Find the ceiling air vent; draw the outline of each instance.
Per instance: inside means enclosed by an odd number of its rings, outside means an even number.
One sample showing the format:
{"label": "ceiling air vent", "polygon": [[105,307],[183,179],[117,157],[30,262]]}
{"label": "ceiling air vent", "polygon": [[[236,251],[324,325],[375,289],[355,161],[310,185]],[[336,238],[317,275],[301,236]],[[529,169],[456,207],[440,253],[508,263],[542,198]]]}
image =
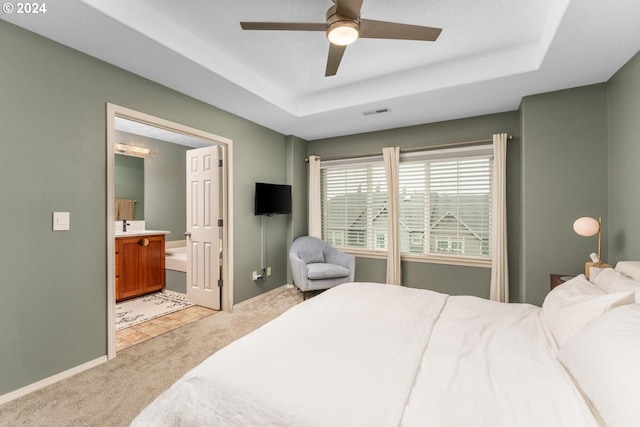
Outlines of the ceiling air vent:
{"label": "ceiling air vent", "polygon": [[388,108],[384,108],[382,109],[372,110],[361,113],[365,116],[375,115],[385,113],[390,112],[390,109]]}

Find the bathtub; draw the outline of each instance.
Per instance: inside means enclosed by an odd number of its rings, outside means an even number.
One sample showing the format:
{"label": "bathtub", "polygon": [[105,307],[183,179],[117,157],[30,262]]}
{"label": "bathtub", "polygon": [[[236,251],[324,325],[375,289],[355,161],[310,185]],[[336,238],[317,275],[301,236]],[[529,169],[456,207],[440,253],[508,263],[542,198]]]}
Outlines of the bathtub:
{"label": "bathtub", "polygon": [[177,247],[165,248],[165,269],[183,272],[187,271],[187,246],[179,246]]}
{"label": "bathtub", "polygon": [[184,241],[182,246],[179,242],[166,242],[169,244],[165,248],[165,283],[166,289],[179,293],[186,294],[186,282],[187,260],[187,246],[183,246],[187,243]]}

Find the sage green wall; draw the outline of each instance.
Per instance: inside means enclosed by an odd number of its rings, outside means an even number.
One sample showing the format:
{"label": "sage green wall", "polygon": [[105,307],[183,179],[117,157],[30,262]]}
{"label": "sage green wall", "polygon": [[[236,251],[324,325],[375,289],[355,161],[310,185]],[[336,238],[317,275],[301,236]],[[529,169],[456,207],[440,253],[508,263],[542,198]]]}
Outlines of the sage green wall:
{"label": "sage green wall", "polygon": [[149,138],[147,138],[146,146],[152,150],[153,155],[145,159],[145,224],[147,229],[156,230],[165,230],[171,232],[166,237],[166,241],[185,240],[184,233],[186,229],[186,152],[190,147]]}
{"label": "sage green wall", "polygon": [[609,242],[608,263],[615,263],[622,260],[640,260],[640,196],[638,190],[640,182],[640,52],[608,81],[609,135],[609,162],[608,166],[609,172],[608,193],[609,215],[605,219],[604,237]]}
{"label": "sage green wall", "polygon": [[[126,197],[136,199],[135,219],[146,220],[146,229],[170,231],[165,240],[171,241],[184,239],[186,219],[186,151],[190,148],[182,145],[132,134],[126,132],[116,131],[116,141],[126,144],[144,147],[152,149],[152,155],[143,159],[139,158],[117,155],[115,166],[116,198],[118,198],[118,182],[125,178],[130,183],[130,187],[137,190],[137,194],[131,193]],[[123,167],[118,167],[119,163],[136,161],[141,165],[140,169],[142,176],[131,176]]]}
{"label": "sage green wall", "polygon": [[[519,135],[519,117],[517,111],[477,117],[347,136],[313,141],[308,143],[307,154],[325,157],[335,157],[382,152],[384,146],[398,146],[404,149],[427,146],[458,141],[465,141],[491,138],[492,134],[506,132],[515,137],[508,143],[507,190],[508,204],[518,206],[520,202]],[[402,280],[404,285],[413,287],[437,290],[456,295],[461,294],[473,295],[489,298],[490,268],[464,267],[414,262],[402,262]],[[358,257],[356,263],[356,271],[355,280],[360,281],[386,282],[386,260]],[[519,225],[518,209],[508,211],[509,241],[513,246]],[[514,260],[510,266],[510,278],[514,284],[518,275],[517,250],[509,251],[509,260]]]}
{"label": "sage green wall", "polygon": [[[580,237],[572,230],[573,221],[582,216],[607,217],[607,104],[606,83],[525,97],[521,103],[522,135],[522,151],[521,155],[523,195],[521,237],[521,288],[524,293],[524,301],[535,304],[541,304],[549,290],[549,273],[578,274],[584,271],[584,262],[589,261],[588,254],[597,251],[597,238]],[[603,259],[606,259],[607,245],[603,242]]]}
{"label": "sage green wall", "polygon": [[[249,144],[244,152],[238,153],[234,140],[235,166],[242,166],[242,172],[236,170],[234,174],[234,185],[235,189],[234,200],[234,228],[236,235],[234,253],[234,259],[236,275],[234,279],[236,288],[234,293],[237,303],[287,283],[288,264],[286,255],[288,250],[287,239],[290,215],[258,216],[254,215],[255,190],[255,181],[280,184],[285,184],[287,180],[286,137],[281,137],[266,145],[262,128],[259,132],[252,132],[247,135]],[[266,266],[272,267],[272,276],[267,277],[264,282],[253,282],[251,273],[261,269],[261,223],[265,223],[265,254]],[[239,270],[243,272],[238,275]]]}
{"label": "sage green wall", "polygon": [[144,159],[136,157],[121,155],[114,155],[114,191],[116,199],[135,199],[134,218],[126,218],[129,220],[144,220]]}
{"label": "sage green wall", "polygon": [[[328,157],[380,152],[383,146],[395,145],[406,148],[449,142],[488,138],[492,133],[507,132],[515,136],[508,144],[507,161],[507,191],[510,301],[541,304],[549,289],[549,273],[577,274],[582,272],[589,253],[596,250],[596,240],[577,236],[572,229],[573,220],[581,216],[607,216],[607,92],[605,83],[586,87],[525,97],[519,111],[471,118],[311,142],[308,146],[308,153]],[[455,294],[464,294],[489,297],[490,269],[408,262],[402,262],[403,284]],[[356,280],[371,281],[385,281],[385,260],[357,258]],[[603,259],[607,254],[605,243]]]}
{"label": "sage green wall", "polygon": [[[20,388],[105,355],[107,351],[106,298],[106,102],[113,103],[232,139],[234,152],[234,299],[239,302],[286,283],[287,216],[274,217],[267,220],[269,262],[274,267],[272,277],[259,286],[251,281],[251,271],[260,268],[260,220],[253,215],[254,181],[286,182],[286,138],[280,134],[203,103],[0,20],[0,116],[2,123],[0,127],[0,197],[2,201],[0,220],[0,273],[1,277],[0,320],[0,395]],[[71,231],[51,232],[53,211],[71,212]]]}
{"label": "sage green wall", "polygon": [[[289,224],[287,236],[287,243],[288,248],[296,238],[308,234],[308,201],[307,197],[308,189],[308,178],[307,163],[305,162],[307,146],[306,141],[294,136],[287,136],[287,184],[292,185],[292,213],[289,217]],[[287,283],[292,284],[291,270],[287,267]]]}

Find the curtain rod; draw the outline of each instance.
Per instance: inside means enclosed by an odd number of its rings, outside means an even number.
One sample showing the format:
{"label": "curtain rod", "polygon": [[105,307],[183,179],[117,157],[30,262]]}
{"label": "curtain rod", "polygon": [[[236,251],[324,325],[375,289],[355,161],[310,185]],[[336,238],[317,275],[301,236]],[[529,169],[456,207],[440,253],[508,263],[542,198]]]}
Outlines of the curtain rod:
{"label": "curtain rod", "polygon": [[[419,151],[424,151],[445,148],[450,148],[458,146],[473,145],[490,142],[494,142],[492,138],[483,139],[457,142],[445,143],[428,146],[400,149],[400,153],[407,153]],[[368,157],[377,156],[381,156],[380,152],[375,153],[370,153],[336,157],[320,158],[325,161],[340,160],[344,160]],[[508,135],[508,140],[512,140],[514,136]],[[309,161],[309,157],[305,157],[305,163]]]}

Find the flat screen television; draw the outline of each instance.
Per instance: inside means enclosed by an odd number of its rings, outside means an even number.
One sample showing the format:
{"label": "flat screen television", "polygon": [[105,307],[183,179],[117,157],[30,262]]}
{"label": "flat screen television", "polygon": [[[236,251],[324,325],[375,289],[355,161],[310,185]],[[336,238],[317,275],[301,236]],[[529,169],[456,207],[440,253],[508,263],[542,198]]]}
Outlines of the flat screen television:
{"label": "flat screen television", "polygon": [[256,182],[255,189],[255,215],[263,215],[290,214],[292,208],[291,185],[273,184]]}

